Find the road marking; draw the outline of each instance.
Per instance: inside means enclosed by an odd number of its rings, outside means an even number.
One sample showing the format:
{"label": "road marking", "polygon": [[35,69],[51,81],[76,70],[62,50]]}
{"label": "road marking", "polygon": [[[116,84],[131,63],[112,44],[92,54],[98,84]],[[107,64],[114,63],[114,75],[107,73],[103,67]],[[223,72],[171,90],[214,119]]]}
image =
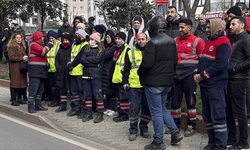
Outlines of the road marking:
{"label": "road marking", "polygon": [[92,150],[99,150],[95,148],[81,143],[68,138],[46,130],[33,126],[29,124],[13,118],[6,116],[2,114],[0,114],[0,117],[16,123],[32,129],[42,133],[61,140],[72,144],[85,149]]}

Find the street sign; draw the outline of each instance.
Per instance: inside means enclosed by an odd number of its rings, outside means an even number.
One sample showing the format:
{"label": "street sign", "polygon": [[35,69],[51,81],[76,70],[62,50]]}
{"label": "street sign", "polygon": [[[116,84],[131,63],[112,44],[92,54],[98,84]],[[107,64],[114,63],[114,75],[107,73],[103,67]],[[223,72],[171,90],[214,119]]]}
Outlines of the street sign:
{"label": "street sign", "polygon": [[156,5],[167,4],[169,3],[169,0],[155,0]]}

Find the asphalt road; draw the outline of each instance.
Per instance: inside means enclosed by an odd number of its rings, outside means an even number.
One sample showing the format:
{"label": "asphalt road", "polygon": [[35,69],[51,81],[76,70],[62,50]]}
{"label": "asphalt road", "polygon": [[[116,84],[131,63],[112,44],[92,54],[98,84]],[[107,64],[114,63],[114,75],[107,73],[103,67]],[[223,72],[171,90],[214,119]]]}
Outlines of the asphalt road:
{"label": "asphalt road", "polygon": [[89,150],[108,149],[103,147],[97,144],[98,145],[96,145],[90,141],[85,140],[72,136],[68,135],[67,133],[50,131],[30,124],[2,114],[0,114],[0,150],[56,150]]}

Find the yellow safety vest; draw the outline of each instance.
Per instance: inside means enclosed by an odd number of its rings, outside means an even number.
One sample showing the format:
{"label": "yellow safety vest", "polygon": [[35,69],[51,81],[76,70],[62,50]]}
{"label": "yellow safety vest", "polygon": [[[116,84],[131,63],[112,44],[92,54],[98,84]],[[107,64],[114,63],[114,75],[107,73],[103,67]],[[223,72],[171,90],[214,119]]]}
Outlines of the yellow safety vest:
{"label": "yellow safety vest", "polygon": [[124,68],[125,60],[125,55],[128,48],[128,45],[126,44],[124,49],[122,53],[120,55],[117,61],[116,62],[116,63],[112,79],[113,84],[114,83],[122,83],[122,72]]}
{"label": "yellow safety vest", "polygon": [[[71,62],[73,61],[82,48],[88,44],[88,42],[86,41],[82,43],[77,45],[74,44],[71,52]],[[80,64],[78,65],[71,70],[69,74],[73,76],[78,76],[83,75],[83,66],[84,65]]]}
{"label": "yellow safety vest", "polygon": [[129,76],[129,83],[131,88],[140,88],[142,87],[140,83],[139,76],[137,73],[137,72],[142,61],[142,53],[139,49],[135,48],[128,51],[128,56],[131,64],[131,68]]}
{"label": "yellow safety vest", "polygon": [[48,72],[52,72],[52,73],[56,72],[55,59],[56,56],[59,49],[59,47],[61,43],[60,41],[56,40],[56,41],[52,48],[51,48],[47,54],[47,60],[49,64],[50,68],[49,68]]}

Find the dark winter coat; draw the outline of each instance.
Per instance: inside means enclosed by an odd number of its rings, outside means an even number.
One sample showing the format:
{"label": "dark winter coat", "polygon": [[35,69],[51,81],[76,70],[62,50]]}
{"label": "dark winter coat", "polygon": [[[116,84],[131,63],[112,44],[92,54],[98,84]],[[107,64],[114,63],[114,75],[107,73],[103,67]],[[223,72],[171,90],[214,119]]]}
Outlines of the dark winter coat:
{"label": "dark winter coat", "polygon": [[246,79],[250,78],[249,77],[250,61],[250,35],[246,32],[248,31],[245,31],[237,35],[237,41],[233,44],[233,48],[231,57],[229,63],[229,71],[230,75],[229,78]]}
{"label": "dark winter coat", "polygon": [[208,41],[207,34],[205,30],[205,25],[203,25],[199,24],[196,29],[194,33],[194,35],[203,39],[204,41]]}
{"label": "dark winter coat", "polygon": [[179,24],[181,17],[182,16],[177,15],[177,17],[172,21],[167,21],[166,34],[171,37],[174,38],[176,38],[178,36],[179,32]]}
{"label": "dark winter coat", "polygon": [[113,93],[113,90],[111,89],[112,79],[113,72],[112,68],[114,52],[115,50],[114,46],[111,46],[111,45],[105,49],[104,50],[103,60],[101,64],[102,80],[102,90],[103,94],[109,95]]}
{"label": "dark winter coat", "polygon": [[[98,47],[93,48],[91,47],[86,47],[86,48],[83,52],[83,54],[80,61],[83,66],[83,77],[88,77],[92,79],[97,79],[101,80],[101,66],[100,64],[102,60],[103,52],[99,53],[98,52]],[[85,50],[89,48],[90,49],[89,51]]]}
{"label": "dark winter coat", "polygon": [[158,87],[161,86],[170,86],[174,83],[174,79],[175,69],[177,62],[177,54],[176,45],[174,39],[169,36],[165,33],[166,21],[162,16],[155,16],[149,23],[149,28],[150,30],[148,31],[151,38],[151,39],[146,45],[144,51],[143,59],[138,71],[138,75],[140,76],[140,81],[143,87],[144,86]]}
{"label": "dark winter coat", "polygon": [[61,37],[62,37],[63,34],[68,33],[74,35],[74,31],[73,27],[69,26],[61,26],[58,30],[58,36]]}
{"label": "dark winter coat", "polygon": [[57,79],[56,82],[56,86],[59,88],[65,88],[69,87],[68,82],[69,76],[69,72],[67,68],[67,64],[70,60],[71,49],[71,45],[70,45],[66,48],[63,47],[61,43],[60,48],[57,53],[55,60],[55,64],[57,72],[56,75]]}

